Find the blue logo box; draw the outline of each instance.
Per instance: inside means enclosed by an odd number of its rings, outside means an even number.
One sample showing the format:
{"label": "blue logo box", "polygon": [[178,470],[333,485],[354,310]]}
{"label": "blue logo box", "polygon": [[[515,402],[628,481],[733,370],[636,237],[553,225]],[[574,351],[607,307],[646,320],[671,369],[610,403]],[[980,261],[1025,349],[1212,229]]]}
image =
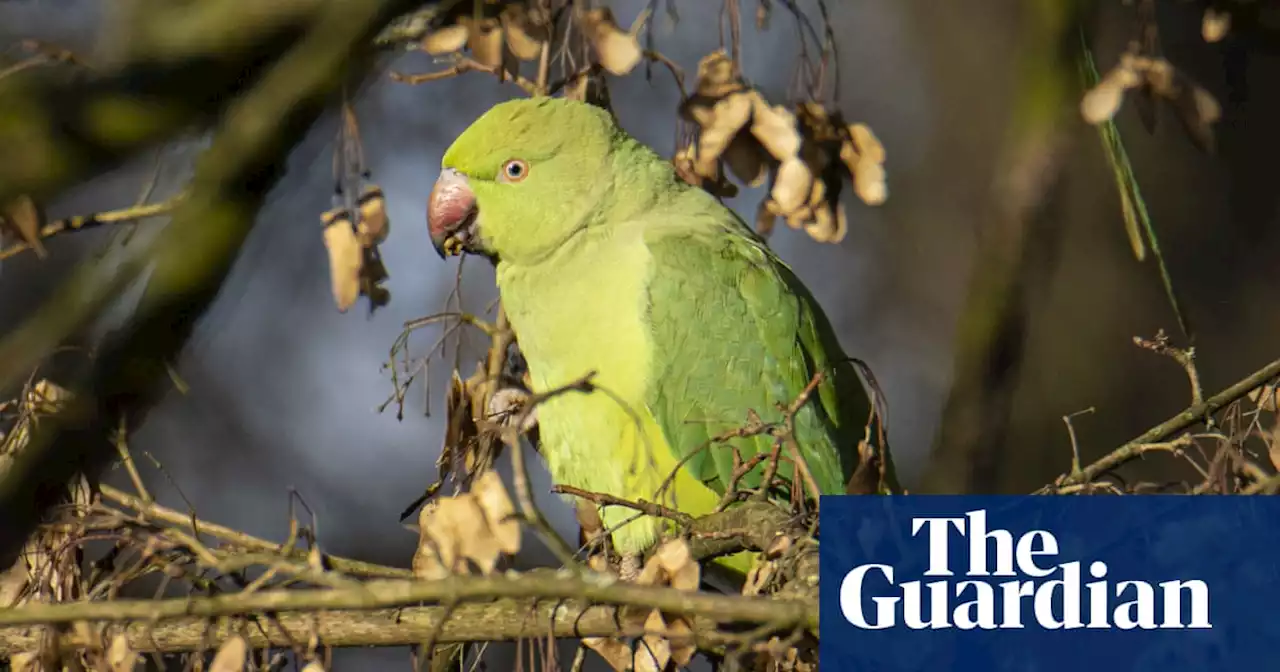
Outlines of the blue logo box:
{"label": "blue logo box", "polygon": [[887,671],[1077,672],[1146,670],[1166,672],[1280,668],[1280,499],[1272,497],[1215,496],[1102,496],[1080,497],[1014,496],[825,496],[821,503],[821,587],[820,664],[827,670]]}

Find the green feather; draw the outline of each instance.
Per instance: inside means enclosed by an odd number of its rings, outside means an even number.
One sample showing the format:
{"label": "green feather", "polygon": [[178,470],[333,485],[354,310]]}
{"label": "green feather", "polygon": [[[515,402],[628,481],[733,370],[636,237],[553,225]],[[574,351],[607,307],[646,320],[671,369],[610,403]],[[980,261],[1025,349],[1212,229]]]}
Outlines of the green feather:
{"label": "green feather", "polygon": [[[845,358],[823,313],[795,275],[726,208],[686,214],[692,220],[703,216],[715,224],[659,228],[646,237],[653,263],[649,287],[649,313],[655,351],[671,355],[653,360],[649,404],[671,447],[689,458],[688,469],[718,492],[723,493],[733,474],[735,447],[743,461],[774,448],[774,438],[766,434],[734,439],[720,445],[707,445],[713,438],[747,424],[749,410],[756,412],[765,423],[782,423],[785,406],[799,396],[817,372],[825,372],[818,394],[795,413],[795,440],[804,461],[823,494],[841,494],[858,461],[856,449],[870,416],[870,401],[852,364]],[[740,486],[758,488],[765,468],[762,463],[741,482]],[[792,467],[786,463],[779,468],[779,476],[796,483]]]}

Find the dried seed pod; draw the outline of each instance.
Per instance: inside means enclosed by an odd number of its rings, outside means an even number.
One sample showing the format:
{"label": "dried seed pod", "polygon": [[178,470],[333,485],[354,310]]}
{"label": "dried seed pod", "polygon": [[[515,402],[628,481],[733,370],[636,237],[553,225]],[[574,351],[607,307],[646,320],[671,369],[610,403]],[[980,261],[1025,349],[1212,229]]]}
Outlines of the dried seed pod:
{"label": "dried seed pod", "polygon": [[470,33],[469,26],[462,24],[453,24],[428,33],[421,41],[420,48],[425,52],[434,56],[438,56],[457,52],[466,46]]}
{"label": "dried seed pod", "polygon": [[821,179],[814,179],[807,203],[812,207],[816,207],[825,200],[827,191],[825,181]]}
{"label": "dried seed pod", "polygon": [[501,15],[501,22],[508,48],[519,60],[530,61],[539,58],[543,47],[548,38],[547,32],[531,21],[529,15],[521,5],[509,5]]}
{"label": "dried seed pod", "polygon": [[771,190],[771,196],[783,213],[789,214],[804,206],[811,191],[814,175],[805,162],[795,156],[782,161],[776,171],[774,184]]}
{"label": "dried seed pod", "polygon": [[503,65],[504,43],[503,33],[499,20],[490,18],[477,21],[467,18],[463,20],[470,28],[467,44],[468,49],[476,61],[490,68],[499,68]]}
{"label": "dried seed pod", "polygon": [[1224,11],[1218,11],[1211,7],[1205,10],[1202,22],[1202,36],[1205,41],[1211,43],[1215,43],[1220,41],[1228,34],[1231,24],[1231,14]]}
{"label": "dried seed pod", "polygon": [[713,106],[708,124],[703,126],[699,135],[694,167],[697,173],[709,179],[716,179],[718,175],[717,165],[720,158],[739,131],[745,126],[751,114],[751,100],[746,95],[732,95],[721,100]]}
{"label": "dried seed pod", "polygon": [[245,659],[248,653],[247,641],[241,635],[235,635],[222,642],[214,658],[210,664],[209,672],[241,672],[244,668]]}
{"label": "dried seed pod", "polygon": [[792,211],[784,217],[788,226],[793,229],[802,229],[812,220],[813,216],[812,210],[809,206],[805,205]]}
{"label": "dried seed pod", "polygon": [[630,73],[642,60],[643,54],[635,30],[640,26],[640,19],[630,32],[619,27],[611,11],[607,7],[585,11],[580,15],[584,31],[595,52],[600,63],[609,73],[620,76]]}
{"label": "dried seed pod", "polygon": [[801,147],[801,138],[795,116],[782,106],[771,106],[756,91],[749,94],[752,101],[752,118],[751,133],[776,160],[783,162],[798,155]]}
{"label": "dried seed pod", "polygon": [[881,205],[887,200],[887,188],[885,171],[881,164],[864,160],[863,162],[859,163],[857,171],[854,175],[854,192],[868,205]]}
{"label": "dried seed pod", "polygon": [[389,232],[389,221],[385,207],[385,198],[381,189],[376,185],[371,184],[365,187],[357,202],[360,214],[358,229],[358,236],[362,247],[370,248],[384,242]]}
{"label": "dried seed pod", "polygon": [[699,62],[696,95],[708,98],[718,99],[728,95],[746,90],[746,86],[740,77],[732,60],[723,49],[711,52]]}
{"label": "dried seed pod", "polygon": [[885,152],[883,146],[868,127],[863,124],[852,124],[848,127],[849,139],[840,146],[839,157],[853,179],[855,193],[868,205],[881,205],[887,198],[887,187],[883,163]]}
{"label": "dried seed pod", "polygon": [[839,223],[830,203],[825,201],[812,207],[813,219],[805,225],[806,233],[817,242],[826,243],[838,243],[843,239],[846,232],[839,227]]}
{"label": "dried seed pod", "polygon": [[860,123],[848,125],[848,131],[860,155],[873,162],[881,164],[885,161],[886,157],[885,149],[878,139],[867,125]]}
{"label": "dried seed pod", "polygon": [[332,293],[339,312],[346,312],[358,297],[360,289],[360,278],[363,265],[363,249],[352,224],[349,214],[345,209],[338,208],[322,214],[324,242],[329,256]]}

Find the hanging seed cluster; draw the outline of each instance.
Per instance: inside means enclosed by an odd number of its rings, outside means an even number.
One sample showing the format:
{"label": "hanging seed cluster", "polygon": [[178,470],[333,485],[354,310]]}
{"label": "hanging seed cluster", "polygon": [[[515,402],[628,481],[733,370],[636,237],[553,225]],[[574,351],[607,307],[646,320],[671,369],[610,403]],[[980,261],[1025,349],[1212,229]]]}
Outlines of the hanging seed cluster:
{"label": "hanging seed cluster", "polygon": [[488,67],[497,69],[509,64],[505,57],[509,54],[522,62],[538,59],[551,34],[551,18],[549,12],[541,8],[530,8],[518,3],[506,5],[500,12],[494,12],[491,6],[485,6],[489,13],[476,17],[467,2],[466,12],[457,16],[456,21],[440,27],[428,33],[421,41],[420,48],[428,54],[439,56],[459,53],[465,49],[475,61]]}
{"label": "hanging seed cluster", "polygon": [[1195,143],[1207,151],[1213,147],[1212,127],[1221,117],[1221,106],[1208,91],[1193,82],[1165,59],[1126,53],[1112,69],[1081,100],[1081,113],[1088,122],[1098,124],[1113,118],[1123,102],[1126,93],[1136,90],[1147,96],[1155,96],[1170,103]]}
{"label": "hanging seed cluster", "polygon": [[331,287],[335,302],[340,312],[346,312],[361,295],[370,297],[371,307],[385,305],[390,297],[390,292],[381,285],[388,277],[377,246],[386,239],[389,229],[389,220],[386,212],[384,194],[377,185],[369,184],[364,187],[354,209],[338,207],[321,214],[324,242],[329,255]]}
{"label": "hanging seed cluster", "polygon": [[761,234],[767,236],[780,216],[792,229],[802,229],[818,242],[840,242],[847,231],[846,213],[839,197],[843,184],[849,180],[859,198],[868,205],[881,205],[887,198],[884,148],[867,125],[846,123],[838,112],[813,101],[799,104],[792,110],[769,102],[742,79],[731,58],[722,50],[706,56],[699,65],[697,91],[681,107],[681,116],[697,126],[694,142],[676,152],[676,169],[685,180],[727,198],[738,191],[721,171],[722,164],[738,180],[755,188],[771,181],[768,195],[759,206],[756,225]]}
{"label": "hanging seed cluster", "polygon": [[[539,59],[552,34],[552,16],[548,8],[528,6],[516,3],[507,5],[498,10],[486,7],[491,13],[478,19],[471,13],[459,15],[455,21],[428,33],[419,46],[426,53],[437,56],[459,54],[465,49],[474,61],[493,69],[516,70],[507,55],[519,61],[531,61]],[[643,51],[637,37],[647,14],[640,14],[630,29],[622,29],[608,7],[576,11],[575,21],[590,44],[601,67],[613,75],[626,75],[643,60]]]}

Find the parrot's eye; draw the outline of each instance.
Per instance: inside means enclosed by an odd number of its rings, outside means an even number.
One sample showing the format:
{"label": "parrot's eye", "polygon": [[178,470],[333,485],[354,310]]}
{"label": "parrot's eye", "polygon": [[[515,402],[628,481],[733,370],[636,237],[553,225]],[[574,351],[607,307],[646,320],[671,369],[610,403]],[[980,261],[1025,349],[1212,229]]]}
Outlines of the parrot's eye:
{"label": "parrot's eye", "polygon": [[521,181],[527,177],[529,170],[527,163],[518,159],[512,159],[504,163],[502,169],[503,176],[507,182],[517,182]]}

